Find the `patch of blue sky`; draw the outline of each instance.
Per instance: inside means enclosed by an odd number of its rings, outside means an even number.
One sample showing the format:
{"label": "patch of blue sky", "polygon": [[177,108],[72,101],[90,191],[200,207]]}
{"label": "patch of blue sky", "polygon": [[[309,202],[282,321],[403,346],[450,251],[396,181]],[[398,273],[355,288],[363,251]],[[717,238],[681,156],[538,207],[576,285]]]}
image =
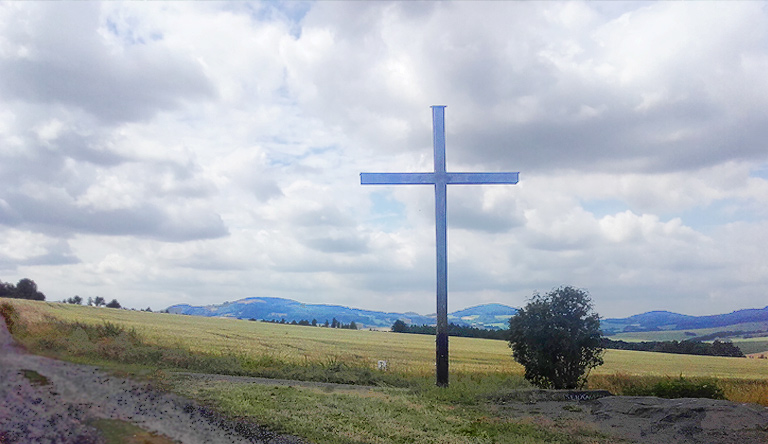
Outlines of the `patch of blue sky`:
{"label": "patch of blue sky", "polygon": [[761,179],[768,180],[768,164],[763,164],[759,166],[750,171],[750,177],[760,178]]}
{"label": "patch of blue sky", "polygon": [[372,204],[371,211],[371,219],[376,227],[387,232],[393,232],[403,227],[406,220],[405,205],[393,197],[391,191],[384,190],[382,191],[375,191],[370,193],[370,200]]}
{"label": "patch of blue sky", "polygon": [[681,219],[685,225],[690,227],[695,230],[706,234],[712,231],[716,228],[730,223],[739,222],[754,223],[768,218],[768,209],[763,209],[755,205],[730,199],[719,200],[706,206],[696,207],[687,210],[675,215]]}
{"label": "patch of blue sky", "polygon": [[122,43],[128,46],[141,45],[147,44],[147,41],[159,41],[163,39],[163,33],[155,32],[145,36],[138,33],[130,23],[120,24],[109,18],[107,18],[105,24],[106,30],[118,38]]}
{"label": "patch of blue sky", "polygon": [[290,25],[290,34],[295,38],[301,37],[301,22],[315,2],[310,1],[265,0],[257,2],[236,2],[229,4],[229,8],[240,10],[245,9],[253,20],[261,22],[277,21],[281,21]]}
{"label": "patch of blue sky", "polygon": [[582,201],[582,206],[584,210],[594,215],[598,219],[602,218],[609,215],[614,215],[626,211],[630,209],[625,202],[617,199],[602,199],[598,200]]}

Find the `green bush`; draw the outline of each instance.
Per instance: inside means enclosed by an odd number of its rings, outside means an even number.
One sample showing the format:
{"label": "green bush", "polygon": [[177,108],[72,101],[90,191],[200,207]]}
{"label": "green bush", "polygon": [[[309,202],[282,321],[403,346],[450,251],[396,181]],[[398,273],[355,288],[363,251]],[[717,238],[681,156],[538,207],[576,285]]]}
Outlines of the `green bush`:
{"label": "green bush", "polygon": [[509,319],[509,345],[513,352],[513,359],[525,367],[524,378],[540,388],[573,389],[585,386],[590,369],[603,364],[600,324],[599,316],[593,310],[591,299],[586,291],[568,286],[555,289],[544,295],[535,293],[527,305]]}
{"label": "green bush", "polygon": [[680,376],[679,378],[660,381],[655,384],[645,387],[629,387],[625,390],[625,394],[632,396],[654,396],[671,399],[678,398],[694,398],[725,399],[724,391],[712,380],[691,380]]}

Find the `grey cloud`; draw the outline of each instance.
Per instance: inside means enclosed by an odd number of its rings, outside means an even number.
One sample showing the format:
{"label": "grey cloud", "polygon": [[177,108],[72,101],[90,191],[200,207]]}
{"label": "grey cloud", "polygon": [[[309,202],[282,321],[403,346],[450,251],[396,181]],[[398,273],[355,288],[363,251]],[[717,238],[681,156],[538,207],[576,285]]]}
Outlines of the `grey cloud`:
{"label": "grey cloud", "polygon": [[357,236],[349,235],[343,235],[339,236],[326,236],[312,237],[302,240],[306,246],[318,251],[326,253],[362,253],[368,250],[367,242],[363,239]]}
{"label": "grey cloud", "polygon": [[[501,233],[506,232],[513,228],[524,225],[524,217],[518,211],[516,207],[500,209],[494,208],[489,210],[482,208],[482,203],[479,195],[475,200],[463,199],[450,199],[450,191],[449,191],[448,214],[449,227],[483,231],[489,233]],[[481,192],[477,186],[467,186],[475,189],[478,194]]]}
{"label": "grey cloud", "polygon": [[326,206],[319,209],[300,211],[291,218],[291,222],[299,226],[305,227],[320,226],[352,226],[352,220],[341,212],[338,208],[331,206]]}
{"label": "grey cloud", "polygon": [[21,262],[15,261],[14,263],[21,265],[29,265],[27,266],[36,265],[69,265],[81,263],[81,260],[72,254],[63,254],[54,252],[27,259]]}
{"label": "grey cloud", "polygon": [[81,260],[71,252],[68,244],[60,244],[48,249],[46,253],[19,261],[15,261],[13,262],[19,265],[25,265],[29,266],[40,265],[44,265],[48,266],[55,265],[68,265],[81,263]]}
{"label": "grey cloud", "polygon": [[[451,137],[451,155],[463,163],[502,165],[508,169],[543,171],[555,169],[580,169],[593,172],[662,172],[694,170],[714,165],[729,159],[758,160],[766,158],[763,140],[768,139],[768,118],[758,117],[735,124],[728,121],[728,116],[712,104],[692,102],[666,107],[648,115],[626,111],[608,112],[606,116],[586,121],[556,121],[546,118],[534,122],[467,128]],[[682,135],[675,141],[676,131],[681,131]]]}
{"label": "grey cloud", "polygon": [[0,206],[0,224],[8,226],[31,229],[52,235],[67,236],[76,233],[110,235],[134,235],[174,242],[178,242],[199,239],[211,239],[228,235],[228,231],[220,217],[215,213],[203,211],[186,211],[175,215],[156,206],[146,203],[136,208],[107,210],[97,210],[85,208],[78,208],[71,203],[58,198],[41,199],[15,193],[4,196],[5,205]]}
{"label": "grey cloud", "polygon": [[195,270],[208,271],[212,270],[224,272],[231,271],[252,271],[249,266],[243,264],[229,258],[223,257],[217,253],[210,254],[197,254],[173,263],[177,265]]}
{"label": "grey cloud", "polygon": [[[79,182],[73,171],[68,171],[65,167],[67,156],[65,152],[68,148],[58,150],[56,144],[49,149],[38,144],[33,141],[27,140],[23,150],[14,154],[11,150],[0,150],[0,176],[4,183],[5,191],[18,187],[26,183],[38,181],[50,185],[55,184],[60,186],[80,188],[87,185]],[[76,145],[71,138],[67,143],[71,142]]]}
{"label": "grey cloud", "polygon": [[166,160],[153,163],[149,162],[141,162],[142,181],[148,183],[147,188],[158,194],[160,182],[165,180],[166,176],[170,177],[170,184],[164,184],[161,196],[189,198],[204,198],[213,196],[217,188],[209,181],[200,177],[202,170],[201,166],[190,160],[186,162],[179,162]]}
{"label": "grey cloud", "polygon": [[187,99],[199,99],[213,96],[213,88],[197,63],[190,59],[185,59],[163,47],[160,43],[139,44],[126,47],[121,51],[110,51],[99,34],[99,5],[94,3],[63,3],[43,5],[28,15],[29,26],[16,28],[12,34],[13,43],[26,47],[33,55],[28,58],[0,58],[0,69],[4,74],[0,79],[0,96],[10,99],[40,103],[58,103],[83,109],[103,122],[114,123],[147,119],[160,110],[173,109]]}
{"label": "grey cloud", "polygon": [[[435,283],[434,270],[434,263],[429,267],[423,267],[423,270],[408,270],[406,273],[401,270],[369,270],[359,278],[361,288],[378,292],[384,289],[387,294],[402,292],[412,295],[411,299],[418,296],[426,294],[430,295],[434,302],[434,289]],[[449,268],[449,279],[451,272]],[[429,305],[435,304],[431,301]]]}
{"label": "grey cloud", "polygon": [[[68,243],[61,240],[49,245],[44,245],[45,251],[46,252],[22,259],[16,258],[10,258],[0,253],[0,269],[7,269],[14,270],[20,266],[49,266],[68,265],[81,263],[80,259],[72,252]],[[18,252],[24,254],[28,252]]]}
{"label": "grey cloud", "polygon": [[[82,135],[71,132],[66,132],[55,140],[50,142],[57,155],[106,167],[118,165],[129,160],[126,156],[114,152],[106,148],[106,144],[98,136],[92,135]],[[44,150],[44,155],[50,156],[50,150]]]}
{"label": "grey cloud", "polygon": [[351,218],[336,207],[331,205],[327,205],[322,207],[309,210],[302,210],[291,216],[288,222],[296,232],[301,243],[307,247],[317,251],[328,253],[362,253],[368,250],[367,241],[359,235]]}
{"label": "grey cloud", "polygon": [[252,191],[257,198],[262,201],[268,201],[275,198],[283,196],[283,193],[276,181],[264,178],[260,178],[252,180],[251,189]]}

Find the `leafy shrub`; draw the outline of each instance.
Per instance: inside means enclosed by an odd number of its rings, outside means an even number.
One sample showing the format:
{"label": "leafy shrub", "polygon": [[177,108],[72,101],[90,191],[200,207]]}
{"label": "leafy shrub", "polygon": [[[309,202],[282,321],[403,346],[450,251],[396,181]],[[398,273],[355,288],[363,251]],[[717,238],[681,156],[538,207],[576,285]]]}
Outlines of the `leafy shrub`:
{"label": "leafy shrub", "polygon": [[571,389],[585,385],[589,370],[603,364],[599,316],[593,312],[591,300],[586,291],[567,286],[555,289],[545,295],[535,293],[528,304],[517,312],[509,321],[509,345],[512,349],[514,359],[525,367],[524,378],[540,388]]}
{"label": "leafy shrub", "polygon": [[698,381],[685,378],[681,376],[676,379],[669,379],[660,381],[653,385],[645,387],[628,387],[625,391],[625,395],[636,396],[655,396],[665,398],[694,398],[725,399],[724,391],[718,385],[714,380],[702,380]]}

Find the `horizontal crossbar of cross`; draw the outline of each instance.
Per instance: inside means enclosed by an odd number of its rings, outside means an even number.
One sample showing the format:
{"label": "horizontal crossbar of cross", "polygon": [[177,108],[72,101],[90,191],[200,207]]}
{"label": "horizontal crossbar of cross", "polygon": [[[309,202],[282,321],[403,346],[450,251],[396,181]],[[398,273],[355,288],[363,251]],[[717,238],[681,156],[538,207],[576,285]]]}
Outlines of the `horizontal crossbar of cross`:
{"label": "horizontal crossbar of cross", "polygon": [[484,173],[480,172],[476,173],[467,172],[453,173],[449,172],[443,173],[438,173],[430,172],[428,173],[361,173],[361,184],[368,185],[378,184],[383,185],[408,184],[438,184],[442,183],[449,184],[514,184],[518,183],[519,177],[519,172],[507,173]]}

